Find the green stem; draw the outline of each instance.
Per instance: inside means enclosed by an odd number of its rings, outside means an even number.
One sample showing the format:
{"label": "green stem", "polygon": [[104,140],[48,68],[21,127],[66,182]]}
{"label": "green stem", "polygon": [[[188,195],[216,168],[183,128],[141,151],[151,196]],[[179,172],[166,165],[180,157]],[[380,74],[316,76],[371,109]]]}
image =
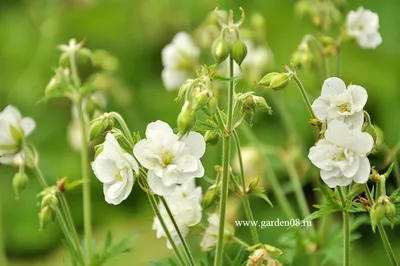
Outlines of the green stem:
{"label": "green stem", "polygon": [[318,48],[322,61],[324,73],[324,78],[328,78],[328,66],[326,58],[322,47],[318,40],[317,41],[316,37],[310,34],[307,34],[305,37],[306,41],[310,41],[309,40],[313,41],[317,48]]}
{"label": "green stem", "polygon": [[295,73],[293,73],[293,78],[296,83],[298,87],[304,102],[305,103],[308,110],[310,114],[313,119],[317,119],[317,118],[312,108],[311,103],[308,97],[305,89],[302,83]]}
{"label": "green stem", "polygon": [[189,248],[187,243],[180,230],[172,213],[164,197],[161,196],[159,197],[162,203],[168,214],[170,219],[172,222],[174,227],[177,232],[179,238],[183,246],[186,256],[189,261],[190,265],[195,266],[196,264],[194,260],[193,256]]}
{"label": "green stem", "polygon": [[111,114],[118,122],[121,126],[122,130],[127,138],[129,142],[132,147],[134,146],[134,140],[130,131],[125,121],[121,116],[121,115],[115,112],[110,112],[110,116]]}
{"label": "green stem", "polygon": [[91,254],[92,232],[92,228],[91,205],[91,182],[89,174],[89,166],[87,146],[89,141],[87,131],[87,126],[85,118],[81,99],[78,103],[77,110],[78,108],[78,115],[80,123],[81,129],[81,140],[82,138],[81,147],[81,164],[82,170],[83,192],[83,202],[84,222],[85,244],[85,257],[86,265],[91,265]]}
{"label": "green stem", "polygon": [[[349,214],[347,211],[343,210],[343,228],[344,232],[343,245],[343,250],[344,254],[343,261],[343,266],[349,266],[350,264],[350,223]],[[343,188],[339,186],[338,192],[341,199],[342,205],[344,209],[346,205],[346,198],[344,195]]]}
{"label": "green stem", "polygon": [[223,171],[222,176],[221,197],[220,201],[219,218],[219,228],[217,244],[216,251],[216,255],[214,265],[217,266],[222,266],[223,260],[224,239],[226,211],[226,207],[228,195],[228,181],[229,173],[230,151],[230,141],[232,132],[233,114],[234,83],[233,79],[234,62],[232,57],[230,55],[229,60],[229,76],[231,79],[229,83],[228,102],[227,122],[226,129],[226,135],[223,139],[223,159],[222,165]]}
{"label": "green stem", "polygon": [[[186,262],[183,258],[170,233],[161,214],[158,209],[157,203],[153,194],[147,193],[146,193],[148,197],[150,204],[164,231],[167,238],[170,243],[175,254],[179,262],[182,266],[187,266]],[[147,189],[149,189],[148,186]]]}
{"label": "green stem", "polygon": [[[385,230],[383,226],[381,221],[379,221],[377,225],[378,229],[378,231],[382,240],[384,247],[391,262],[392,266],[397,266],[399,265],[397,261],[390,243]],[[368,199],[372,208],[373,204],[374,206],[374,199],[371,193],[367,184],[365,184],[365,191]]]}
{"label": "green stem", "polygon": [[[236,145],[239,161],[240,171],[240,175],[242,191],[241,195],[247,219],[248,220],[253,222],[254,218],[251,208],[248,195],[246,191],[246,186],[244,169],[242,156],[240,146],[240,141],[237,133],[234,129],[233,133],[233,137]],[[251,233],[253,241],[253,245],[259,243],[259,238],[257,230],[258,229],[254,226],[250,226]]]}
{"label": "green stem", "polygon": [[248,140],[253,144],[252,146],[256,148],[262,156],[261,157],[264,163],[265,168],[267,172],[268,180],[270,183],[274,194],[277,199],[279,205],[282,209],[287,217],[289,219],[297,217],[283,190],[280,185],[277,177],[273,169],[266,153],[264,149],[263,150],[263,145],[249,128],[246,124],[240,127],[240,128]]}
{"label": "green stem", "polygon": [[[0,265],[2,265],[6,266],[7,264],[7,260],[5,251],[4,238],[3,229],[2,216],[2,203],[0,199]],[[0,198],[1,200],[1,196]]]}
{"label": "green stem", "polygon": [[239,238],[235,236],[232,236],[232,240],[238,244],[244,246],[245,248],[249,248],[251,246]]}

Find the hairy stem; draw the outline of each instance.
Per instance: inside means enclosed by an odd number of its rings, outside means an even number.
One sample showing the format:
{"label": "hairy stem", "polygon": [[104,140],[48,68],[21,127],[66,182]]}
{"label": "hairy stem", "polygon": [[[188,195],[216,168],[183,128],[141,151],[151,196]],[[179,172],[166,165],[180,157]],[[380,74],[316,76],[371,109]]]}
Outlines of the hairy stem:
{"label": "hairy stem", "polygon": [[233,241],[240,245],[245,246],[243,247],[248,248],[251,246],[245,242],[241,239],[235,236],[233,236],[232,239]]}
{"label": "hairy stem", "polygon": [[[388,238],[385,230],[380,220],[377,225],[379,234],[382,240],[383,244],[388,256],[392,266],[398,266],[399,264],[397,261],[394,253]],[[371,206],[371,208],[374,204],[374,199],[371,193],[367,184],[364,185],[366,194]]]}
{"label": "hairy stem", "polygon": [[[349,214],[347,211],[343,210],[343,261],[343,266],[349,266],[350,264],[350,223]],[[339,186],[338,192],[341,199],[342,204],[343,208],[346,206],[346,198],[344,195],[343,188]]]}
{"label": "hairy stem", "polygon": [[222,175],[221,198],[220,200],[219,219],[219,228],[215,260],[214,265],[217,266],[222,266],[223,260],[224,239],[225,225],[226,207],[228,195],[228,183],[229,173],[230,151],[230,142],[232,131],[233,109],[234,85],[233,77],[234,65],[233,57],[229,56],[229,77],[232,79],[229,81],[228,102],[227,123],[226,127],[226,131],[223,140],[223,151],[222,166],[223,170]]}
{"label": "hairy stem", "polygon": [[312,108],[311,103],[307,95],[307,93],[302,83],[299,78],[298,78],[296,74],[295,75],[294,73],[293,78],[296,83],[298,87],[304,102],[305,103],[308,110],[310,114],[313,119],[317,119],[317,118]]}
{"label": "hairy stem", "polygon": [[188,260],[190,264],[190,265],[195,266],[196,264],[194,260],[194,258],[189,248],[187,243],[180,230],[172,213],[164,197],[160,196],[162,197],[159,197],[170,218],[172,222],[174,227],[178,234],[178,236],[182,244]]}
{"label": "hairy stem", "polygon": [[[246,190],[246,186],[244,169],[241,151],[240,146],[240,141],[238,135],[236,131],[233,131],[233,136],[234,140],[237,150],[239,161],[240,171],[240,175],[242,191],[241,195],[246,216],[248,221],[253,221],[254,219],[250,204],[248,195]],[[250,226],[251,233],[253,241],[253,245],[259,243],[259,238],[258,234],[257,229],[255,226]]]}

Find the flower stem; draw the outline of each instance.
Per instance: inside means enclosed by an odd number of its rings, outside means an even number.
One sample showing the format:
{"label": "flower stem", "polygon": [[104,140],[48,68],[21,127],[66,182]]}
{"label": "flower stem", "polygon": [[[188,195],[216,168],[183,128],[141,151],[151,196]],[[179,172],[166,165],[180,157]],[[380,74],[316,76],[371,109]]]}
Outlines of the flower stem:
{"label": "flower stem", "polygon": [[[349,214],[347,211],[343,210],[343,232],[344,230],[343,247],[344,256],[343,259],[343,266],[349,266],[350,264],[350,223]],[[346,198],[344,195],[343,188],[339,186],[338,192],[341,199],[343,208],[345,208],[346,204]]]}
{"label": "flower stem", "polygon": [[194,260],[193,256],[189,248],[187,243],[180,230],[172,213],[164,197],[160,196],[162,197],[159,197],[171,220],[175,229],[177,232],[180,240],[182,244],[188,260],[189,260],[190,265],[195,266],[196,264]]}
{"label": "flower stem", "polygon": [[298,87],[304,102],[305,103],[308,110],[312,118],[317,119],[317,118],[312,108],[311,103],[307,95],[307,93],[302,83],[295,73],[293,73],[293,78],[296,83]]}
{"label": "flower stem", "polygon": [[324,78],[328,78],[328,66],[327,62],[323,49],[321,45],[315,36],[311,35],[312,34],[308,34],[305,36],[305,40],[308,41],[310,40],[313,41],[316,46],[317,47],[321,57],[324,71]]}
{"label": "flower stem", "polygon": [[235,236],[232,236],[232,240],[238,244],[244,246],[245,248],[249,248],[251,246],[239,238]]}
{"label": "flower stem", "polygon": [[[165,233],[167,238],[170,243],[175,254],[179,262],[182,266],[187,266],[186,262],[183,258],[170,233],[161,214],[158,209],[156,200],[154,195],[150,193],[146,193],[148,197],[150,204],[162,227]],[[147,189],[149,189],[148,186]]]}
{"label": "flower stem", "polygon": [[287,217],[288,219],[297,217],[283,190],[280,185],[277,177],[266,154],[262,144],[246,124],[240,127],[243,133],[246,137],[253,145],[259,152],[262,156],[261,157],[264,163],[265,168],[267,172],[268,180],[271,184],[272,190],[277,200],[279,205]]}
{"label": "flower stem", "polygon": [[[241,198],[242,196],[243,205],[245,210],[246,216],[249,221],[253,221],[254,219],[250,204],[248,195],[246,191],[246,186],[244,169],[242,156],[240,146],[240,141],[237,133],[234,129],[233,133],[233,137],[236,145],[239,161],[240,170],[241,174],[240,175],[242,189]],[[259,243],[259,238],[258,234],[257,229],[255,226],[250,226],[251,233],[253,241],[253,245]]]}
{"label": "flower stem", "polygon": [[[7,264],[7,260],[5,252],[4,237],[3,232],[2,215],[2,208],[1,201],[0,202],[0,265],[2,265],[6,266]],[[0,198],[1,199],[1,196]]]}
{"label": "flower stem", "polygon": [[233,76],[234,66],[234,62],[232,57],[230,55],[229,60],[229,77],[232,79],[229,81],[228,104],[227,120],[226,131],[226,135],[223,139],[223,151],[222,166],[223,170],[222,175],[221,198],[220,200],[219,219],[219,228],[215,260],[214,265],[217,266],[222,266],[223,260],[224,239],[225,225],[226,207],[228,195],[228,181],[229,173],[230,151],[230,140],[232,132],[233,108],[234,86]]}
{"label": "flower stem", "polygon": [[[385,230],[380,220],[377,225],[378,229],[378,231],[382,240],[384,247],[391,262],[392,266],[398,266],[399,264],[397,261],[390,243]],[[367,184],[365,184],[365,190],[366,194],[371,206],[375,205],[374,204],[374,199],[371,193]]]}
{"label": "flower stem", "polygon": [[82,104],[82,100],[80,100],[77,107],[78,111],[78,115],[80,123],[81,129],[81,140],[82,138],[81,147],[81,165],[82,169],[83,191],[83,202],[84,222],[85,244],[85,259],[86,265],[91,265],[91,254],[92,232],[92,228],[91,205],[91,183],[88,166],[89,166],[87,147],[88,142],[87,126],[85,118]]}
{"label": "flower stem", "polygon": [[129,142],[129,143],[133,148],[134,144],[134,140],[130,131],[125,121],[121,116],[121,115],[115,112],[110,112],[110,115],[116,119],[121,126],[122,129]]}

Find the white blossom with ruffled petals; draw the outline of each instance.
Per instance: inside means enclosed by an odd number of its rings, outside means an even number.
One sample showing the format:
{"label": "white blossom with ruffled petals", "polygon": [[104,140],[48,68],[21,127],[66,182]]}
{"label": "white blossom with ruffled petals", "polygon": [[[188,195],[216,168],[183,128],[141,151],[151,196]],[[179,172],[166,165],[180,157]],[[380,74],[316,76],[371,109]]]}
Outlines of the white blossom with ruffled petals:
{"label": "white blossom with ruffled petals", "polygon": [[379,15],[369,10],[365,10],[363,7],[359,7],[356,11],[350,11],[347,17],[347,33],[351,36],[356,39],[357,43],[363,48],[370,49],[374,49],[382,43],[382,38],[379,32]]}
{"label": "white blossom with ruffled petals", "polygon": [[0,114],[0,163],[5,164],[15,164],[17,165],[23,162],[20,152],[21,146],[23,139],[27,137],[35,128],[35,123],[33,119],[29,117],[22,117],[18,109],[11,105],[8,105]]}
{"label": "white blossom with ruffled petals", "polygon": [[321,96],[316,99],[312,105],[313,110],[318,119],[322,120],[326,120],[329,122],[335,119],[343,122],[354,128],[361,128],[364,121],[364,116],[363,109],[367,101],[368,97],[367,91],[363,87],[356,85],[349,85],[346,90],[346,84],[340,79],[336,77],[332,77],[325,80],[324,84],[323,84]]}
{"label": "white blossom with ruffled petals", "polygon": [[206,145],[203,136],[196,132],[191,131],[186,135],[180,138],[173,131],[167,123],[160,121],[149,123],[146,130],[146,138],[138,142],[135,146],[133,151],[135,156],[142,166],[148,169],[148,183],[153,192],[162,196],[170,194],[175,190],[177,185],[185,183],[186,181],[195,177],[201,177],[205,174],[200,158],[204,155]]}
{"label": "white blossom with ruffled petals", "polygon": [[[201,201],[202,199],[202,192],[201,187],[196,187],[194,179],[190,179],[182,185],[176,186],[173,192],[169,195],[164,197],[167,203],[182,235],[184,238],[189,233],[190,227],[197,225],[201,221],[202,213]],[[181,243],[177,232],[169,216],[167,211],[161,202],[159,206],[160,213],[175,243],[180,244]],[[155,216],[153,224],[153,229],[156,230],[156,234],[157,238],[166,237],[165,233],[158,218]],[[171,244],[167,239],[167,246],[170,250],[172,248]]]}
{"label": "white blossom with ruffled petals", "polygon": [[174,90],[179,88],[189,77],[191,71],[193,71],[193,66],[197,61],[199,57],[200,50],[194,43],[190,35],[185,32],[178,32],[174,37],[170,44],[166,45],[162,51],[162,61],[164,68],[162,72],[162,78],[164,85],[167,90]]}
{"label": "white blossom with ruffled petals", "polygon": [[130,195],[135,181],[134,173],[138,174],[139,170],[139,167],[137,162],[133,156],[123,150],[115,138],[111,133],[107,133],[105,142],[104,143],[104,149],[96,158],[92,165],[92,168],[96,176],[104,185],[103,189],[106,202],[110,204],[118,205]]}
{"label": "white blossom with ruffled petals", "polygon": [[329,187],[333,188],[337,186],[347,186],[353,181],[362,184],[367,182],[370,174],[371,168],[367,154],[372,150],[374,143],[373,139],[371,135],[358,129],[352,129],[346,124],[338,120],[333,120],[328,125],[325,135],[325,139],[319,140],[315,146],[311,147],[308,156],[312,163],[320,169],[320,174],[322,179]]}

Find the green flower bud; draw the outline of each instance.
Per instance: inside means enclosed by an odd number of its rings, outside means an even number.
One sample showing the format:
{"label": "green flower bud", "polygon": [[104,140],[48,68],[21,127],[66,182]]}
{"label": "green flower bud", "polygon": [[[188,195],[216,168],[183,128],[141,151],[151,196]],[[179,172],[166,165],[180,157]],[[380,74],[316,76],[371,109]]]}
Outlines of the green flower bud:
{"label": "green flower bud", "polygon": [[219,38],[215,40],[212,45],[211,51],[214,58],[218,65],[219,64],[221,63],[228,57],[229,53],[229,45],[227,41],[223,38]]}
{"label": "green flower bud", "polygon": [[219,139],[219,135],[215,131],[211,130],[209,130],[205,132],[204,137],[206,144],[213,146],[214,146],[218,143]]}
{"label": "green flower bud", "polygon": [[179,131],[181,136],[185,135],[187,133],[191,130],[195,123],[195,116],[194,112],[191,107],[189,102],[186,102],[182,108],[177,120],[178,128]]}
{"label": "green flower bud", "polygon": [[218,101],[216,97],[212,97],[209,101],[208,104],[209,112],[210,110],[211,114],[215,114],[216,111],[218,106]]}
{"label": "green flower bud", "polygon": [[211,206],[218,200],[220,191],[220,187],[215,185],[213,185],[209,187],[204,196],[203,203],[202,202],[203,208],[204,209],[206,209]]}
{"label": "green flower bud", "polygon": [[16,173],[12,181],[13,186],[15,193],[17,197],[18,198],[21,191],[23,191],[26,187],[28,183],[28,178],[26,174],[24,173]]}
{"label": "green flower bud", "polygon": [[50,222],[54,221],[56,215],[55,208],[54,210],[51,206],[47,206],[43,208],[42,208],[39,214],[40,229],[42,229],[47,226]]}
{"label": "green flower bud", "polygon": [[272,108],[269,106],[264,97],[258,96],[254,96],[253,99],[253,101],[255,105],[255,109],[263,112],[267,112],[270,115],[272,115]]}
{"label": "green flower bud", "polygon": [[49,206],[55,209],[56,208],[58,204],[58,200],[56,194],[54,193],[48,193],[44,195],[41,202],[41,207],[43,208],[47,206]]}
{"label": "green flower bud", "polygon": [[392,229],[394,225],[394,221],[396,216],[396,209],[395,205],[391,202],[387,202],[389,203],[385,204],[385,211],[386,217],[391,223]]}
{"label": "green flower bud", "polygon": [[196,110],[206,105],[213,96],[211,92],[206,90],[203,90],[194,95],[193,100],[193,105]]}
{"label": "green flower bud", "polygon": [[109,114],[108,113],[104,113],[104,114],[96,118],[91,122],[90,131],[90,139],[93,139],[104,134],[104,132],[105,132],[111,129],[114,125],[114,121],[113,117]]}
{"label": "green flower bud", "polygon": [[245,58],[247,54],[247,48],[244,42],[240,40],[237,40],[232,44],[230,53],[236,63],[240,66]]}
{"label": "green flower bud", "polygon": [[269,89],[277,90],[281,90],[283,89],[290,83],[291,75],[290,73],[281,73],[273,72],[266,75],[260,80],[258,84],[266,87]]}
{"label": "green flower bud", "polygon": [[[386,214],[386,209],[385,205],[388,197],[386,196],[380,196],[377,201],[372,208],[370,213],[371,223],[373,230],[375,233],[375,228],[381,220]],[[390,203],[390,198],[389,201]]]}
{"label": "green flower bud", "polygon": [[104,143],[100,143],[102,144],[96,145],[94,149],[95,149],[95,153],[94,158],[96,158],[100,153],[104,151]]}

